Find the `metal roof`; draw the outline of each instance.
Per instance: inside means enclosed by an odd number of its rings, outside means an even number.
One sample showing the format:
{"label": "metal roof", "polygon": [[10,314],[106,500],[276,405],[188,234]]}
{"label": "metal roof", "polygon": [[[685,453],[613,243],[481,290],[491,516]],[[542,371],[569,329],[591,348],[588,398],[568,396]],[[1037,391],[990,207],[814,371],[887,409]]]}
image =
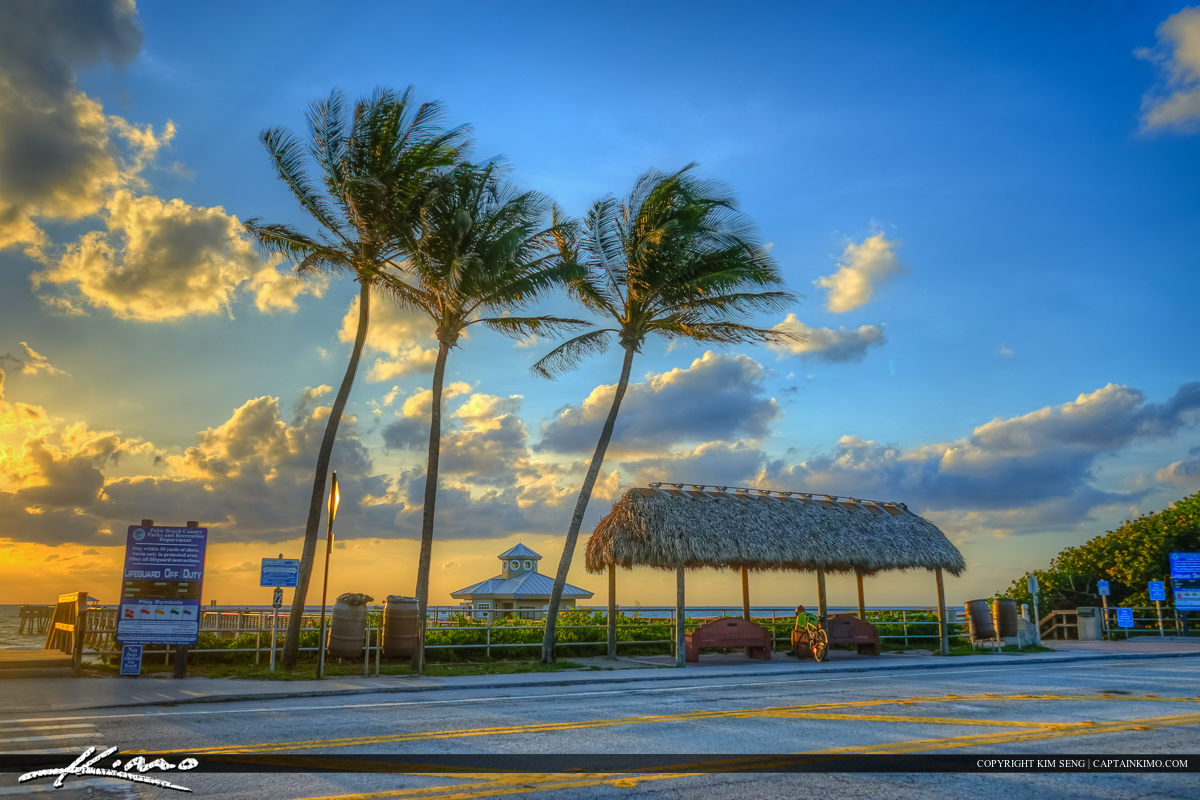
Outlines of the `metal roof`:
{"label": "metal roof", "polygon": [[[502,576],[496,576],[451,593],[455,599],[468,599],[474,595],[521,599],[549,599],[554,583],[553,579],[537,572],[527,572],[519,576],[507,579]],[[566,583],[562,597],[570,599],[586,599],[594,596],[592,592]]]}
{"label": "metal roof", "polygon": [[519,543],[507,551],[499,555],[499,558],[521,558],[540,559],[543,557],[520,543]]}

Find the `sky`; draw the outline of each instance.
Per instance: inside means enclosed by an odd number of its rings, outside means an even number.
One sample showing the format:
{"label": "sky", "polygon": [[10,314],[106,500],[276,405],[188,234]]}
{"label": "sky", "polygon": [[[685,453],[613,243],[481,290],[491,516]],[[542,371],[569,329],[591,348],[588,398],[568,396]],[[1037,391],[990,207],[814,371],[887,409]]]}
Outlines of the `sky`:
{"label": "sky", "polygon": [[[963,553],[969,569],[946,583],[951,603],[989,596],[1060,551],[1200,489],[1200,321],[1200,7],[1168,2],[1020,4],[610,3],[598,9],[540,3],[355,4],[330,17],[328,4],[145,4],[124,0],[13,0],[0,33],[0,603],[47,602],[69,590],[116,602],[127,526],[147,517],[167,526],[197,519],[210,530],[204,602],[267,604],[271,590],[257,587],[260,558],[299,555],[317,446],[353,340],[358,286],[347,275],[302,281],[245,237],[242,220],[310,224],[274,173],[258,134],[278,125],[303,134],[307,106],[339,89],[352,101],[386,86],[444,105],[446,123],[472,125],[474,159],[503,157],[513,184],[547,193],[574,216],[605,195],[623,196],[646,169],[674,170],[695,161],[697,175],[725,182],[756,226],[798,302],[782,314],[749,321],[807,334],[793,346],[707,347],[650,340],[640,356],[585,523],[585,537],[626,489],[657,481],[771,488],[900,501],[939,526]],[[555,343],[473,331],[450,356],[430,602],[499,572],[498,554],[520,541],[544,556],[541,572],[554,574],[575,499],[621,366],[616,348],[550,383],[528,371]],[[430,325],[380,298],[332,461],[342,484],[329,593],[413,594],[434,354]],[[868,604],[935,605],[933,578],[923,571],[867,579]],[[815,603],[810,574],[763,574],[750,581],[754,604]],[[672,604],[671,575],[638,568],[617,576],[620,603]],[[688,604],[740,603],[739,576],[704,570],[689,579]],[[605,603],[605,580],[582,569],[583,537],[569,579]],[[854,604],[853,580],[831,580],[830,604]],[[540,303],[541,313],[581,314],[563,295]]]}

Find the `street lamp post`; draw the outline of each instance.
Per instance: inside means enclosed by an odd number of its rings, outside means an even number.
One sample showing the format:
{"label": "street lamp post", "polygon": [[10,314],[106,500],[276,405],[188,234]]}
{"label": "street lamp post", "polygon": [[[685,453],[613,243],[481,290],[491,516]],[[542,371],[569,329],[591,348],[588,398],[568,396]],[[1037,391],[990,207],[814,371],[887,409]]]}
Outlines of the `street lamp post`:
{"label": "street lamp post", "polygon": [[329,564],[333,541],[333,525],[340,500],[336,470],[332,474],[328,508],[327,547],[326,551],[322,594],[321,631],[319,645],[319,657],[317,671],[317,679],[323,679],[324,675],[326,640],[326,610]]}

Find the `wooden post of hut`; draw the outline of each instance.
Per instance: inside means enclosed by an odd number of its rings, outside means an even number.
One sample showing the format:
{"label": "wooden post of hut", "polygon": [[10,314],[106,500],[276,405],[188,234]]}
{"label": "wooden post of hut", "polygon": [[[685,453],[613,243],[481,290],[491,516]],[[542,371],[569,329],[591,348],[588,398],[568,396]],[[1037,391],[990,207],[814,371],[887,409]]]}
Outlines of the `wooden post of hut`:
{"label": "wooden post of hut", "polygon": [[860,620],[866,621],[866,611],[863,582],[863,577],[861,569],[855,569],[858,599],[859,615]]}
{"label": "wooden post of hut", "polygon": [[940,648],[942,656],[947,656],[950,654],[948,638],[947,611],[945,601],[943,578],[941,567],[936,567],[935,572],[938,601],[938,609]]}
{"label": "wooden post of hut", "polygon": [[748,569],[742,566],[741,573],[743,608],[743,619],[747,620],[751,620],[750,605],[748,575]]}
{"label": "wooden post of hut", "polygon": [[684,566],[680,564],[677,568],[677,595],[676,618],[676,630],[675,634],[676,644],[676,666],[685,667],[685,591]]}
{"label": "wooden post of hut", "polygon": [[817,576],[818,592],[818,615],[823,626],[827,616],[827,598],[826,591],[825,574],[823,568],[817,568],[816,572]]}
{"label": "wooden post of hut", "polygon": [[608,605],[607,628],[607,654],[610,659],[615,659],[617,655],[617,644],[616,621],[617,610],[616,597],[616,581],[615,564],[610,564],[608,570]]}

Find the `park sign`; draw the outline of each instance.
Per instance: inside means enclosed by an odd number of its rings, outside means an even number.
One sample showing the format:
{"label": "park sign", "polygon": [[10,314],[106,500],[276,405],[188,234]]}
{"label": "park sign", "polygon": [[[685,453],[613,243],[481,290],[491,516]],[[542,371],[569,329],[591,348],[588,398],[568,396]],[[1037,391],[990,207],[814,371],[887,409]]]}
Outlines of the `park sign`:
{"label": "park sign", "polygon": [[1097,580],[1097,591],[1100,596],[1110,596],[1110,588],[1109,581],[1105,580]]}
{"label": "park sign", "polygon": [[159,644],[192,645],[197,644],[201,611],[201,592],[206,550],[207,528],[130,525],[128,529],[116,638],[123,644]]}
{"label": "park sign", "polygon": [[299,564],[299,559],[271,558],[261,558],[260,587],[296,587],[298,582]]}
{"label": "park sign", "polygon": [[1124,607],[1120,607],[1116,609],[1117,623],[1119,628],[1130,628],[1134,627],[1134,613],[1132,608]]}
{"label": "park sign", "polygon": [[1169,554],[1172,583],[1175,599],[1175,609],[1181,611],[1200,610],[1200,553],[1173,553]]}
{"label": "park sign", "polygon": [[1159,602],[1166,600],[1165,585],[1163,581],[1151,580],[1148,584],[1149,600]]}

